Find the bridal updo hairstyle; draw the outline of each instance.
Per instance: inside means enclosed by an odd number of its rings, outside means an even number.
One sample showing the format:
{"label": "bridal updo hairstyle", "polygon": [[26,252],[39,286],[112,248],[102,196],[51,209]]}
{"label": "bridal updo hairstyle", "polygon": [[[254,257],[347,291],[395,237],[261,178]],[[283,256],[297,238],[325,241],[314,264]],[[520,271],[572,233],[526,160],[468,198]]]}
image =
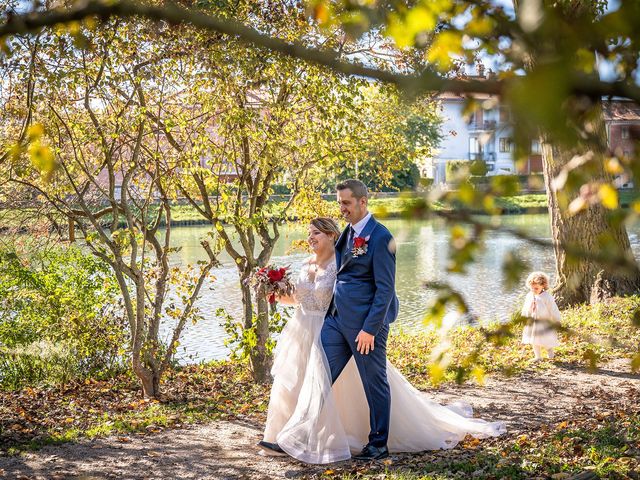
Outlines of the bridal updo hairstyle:
{"label": "bridal updo hairstyle", "polygon": [[332,219],[327,217],[317,217],[310,221],[312,225],[323,233],[331,237],[336,241],[340,235],[340,231],[338,226],[336,222]]}
{"label": "bridal updo hairstyle", "polygon": [[543,272],[536,271],[531,273],[527,278],[526,283],[527,287],[529,287],[533,284],[541,285],[546,292],[549,286],[549,277]]}

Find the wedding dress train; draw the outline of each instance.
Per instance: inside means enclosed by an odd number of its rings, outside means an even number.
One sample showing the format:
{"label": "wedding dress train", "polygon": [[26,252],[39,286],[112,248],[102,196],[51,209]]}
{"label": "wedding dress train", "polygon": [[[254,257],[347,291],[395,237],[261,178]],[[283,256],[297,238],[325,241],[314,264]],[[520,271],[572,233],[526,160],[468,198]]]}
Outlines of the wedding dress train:
{"label": "wedding dress train", "polygon": [[[320,334],[326,310],[330,302],[336,273],[336,266],[332,262],[324,273],[311,282],[307,264],[303,267],[296,285],[295,297],[298,305],[294,316],[284,328],[275,351],[272,373],[274,378],[264,436],[264,441],[275,442],[292,457],[307,463],[327,463],[349,459],[352,451],[360,451],[367,442],[369,431],[369,410],[361,380],[353,358],[349,362],[332,387],[329,375],[328,363],[321,345]],[[468,434],[478,438],[497,436],[506,432],[503,422],[489,422],[471,417],[471,406],[460,403],[444,406],[432,400],[412,386],[397,369],[387,361],[387,372],[391,393],[391,417],[388,447],[391,452],[409,452],[452,448]]]}

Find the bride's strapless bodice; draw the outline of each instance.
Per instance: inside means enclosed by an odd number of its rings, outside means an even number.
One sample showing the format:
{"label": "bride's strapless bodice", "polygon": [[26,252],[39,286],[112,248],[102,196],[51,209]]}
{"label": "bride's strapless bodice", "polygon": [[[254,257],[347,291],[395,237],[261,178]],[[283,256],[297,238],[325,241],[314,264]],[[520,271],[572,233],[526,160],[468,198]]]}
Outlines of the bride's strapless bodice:
{"label": "bride's strapless bodice", "polygon": [[314,281],[310,276],[310,267],[309,263],[305,263],[302,268],[296,284],[295,299],[304,312],[309,312],[313,311],[326,312],[331,301],[337,269],[334,261],[330,261],[322,274],[316,274]]}

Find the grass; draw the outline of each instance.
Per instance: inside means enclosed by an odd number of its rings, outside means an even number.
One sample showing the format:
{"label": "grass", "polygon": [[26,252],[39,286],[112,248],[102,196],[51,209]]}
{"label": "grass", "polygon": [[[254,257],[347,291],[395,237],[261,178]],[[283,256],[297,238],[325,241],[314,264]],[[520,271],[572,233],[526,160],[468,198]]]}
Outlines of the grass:
{"label": "grass", "polygon": [[135,432],[151,433],[188,424],[243,418],[249,418],[257,422],[264,421],[268,401],[269,385],[257,385],[252,382],[247,365],[237,362],[224,361],[188,366],[170,371],[162,383],[163,396],[162,401],[141,399],[139,384],[134,379],[126,375],[109,380],[88,379],[83,382],[73,382],[53,388],[26,388],[19,391],[0,391],[0,452],[6,453],[37,449],[45,445],[73,441],[79,438],[90,438]]}
{"label": "grass", "polygon": [[[492,324],[482,329],[459,327],[448,333],[450,344],[450,360],[441,378],[434,378],[432,353],[441,340],[438,332],[432,329],[410,334],[399,332],[390,337],[388,350],[390,361],[399,368],[417,388],[427,389],[440,382],[452,382],[473,377],[473,369],[467,368],[465,376],[460,368],[466,366],[470,355],[477,351],[474,362],[486,373],[499,372],[511,375],[532,367],[532,353],[529,347],[520,344],[522,327],[514,324],[510,328],[497,324]],[[607,303],[592,305],[582,305],[563,312],[562,328],[566,330],[559,333],[561,345],[555,349],[557,361],[591,367],[616,358],[629,358],[638,354],[640,342],[640,328],[633,324],[634,313],[640,309],[640,296],[617,298]],[[545,368],[544,362],[539,368]]]}
{"label": "grass", "polygon": [[367,471],[351,472],[334,469],[325,470],[318,478],[340,478],[345,480],[360,478],[384,478],[388,480],[434,480],[475,478],[480,480],[499,479],[511,479],[515,480],[536,478],[567,479],[581,472],[591,472],[601,478],[615,479],[638,478],[639,462],[637,458],[640,439],[640,414],[637,410],[629,415],[619,411],[611,415],[577,421],[570,425],[566,422],[530,433],[479,442],[469,439],[456,449],[445,452],[430,452],[406,458],[401,456],[386,465],[375,465]]}

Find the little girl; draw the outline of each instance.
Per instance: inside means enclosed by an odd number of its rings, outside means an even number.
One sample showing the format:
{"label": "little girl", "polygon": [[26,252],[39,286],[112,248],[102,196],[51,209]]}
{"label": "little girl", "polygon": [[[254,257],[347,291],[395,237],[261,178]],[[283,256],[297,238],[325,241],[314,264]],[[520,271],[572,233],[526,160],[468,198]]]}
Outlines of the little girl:
{"label": "little girl", "polygon": [[530,289],[525,299],[521,315],[533,319],[524,328],[522,339],[522,343],[532,345],[536,361],[542,359],[541,353],[543,346],[546,350],[550,359],[554,358],[553,348],[559,345],[558,337],[553,323],[560,323],[561,315],[553,297],[547,290],[549,285],[549,278],[544,272],[532,272],[525,282]]}

